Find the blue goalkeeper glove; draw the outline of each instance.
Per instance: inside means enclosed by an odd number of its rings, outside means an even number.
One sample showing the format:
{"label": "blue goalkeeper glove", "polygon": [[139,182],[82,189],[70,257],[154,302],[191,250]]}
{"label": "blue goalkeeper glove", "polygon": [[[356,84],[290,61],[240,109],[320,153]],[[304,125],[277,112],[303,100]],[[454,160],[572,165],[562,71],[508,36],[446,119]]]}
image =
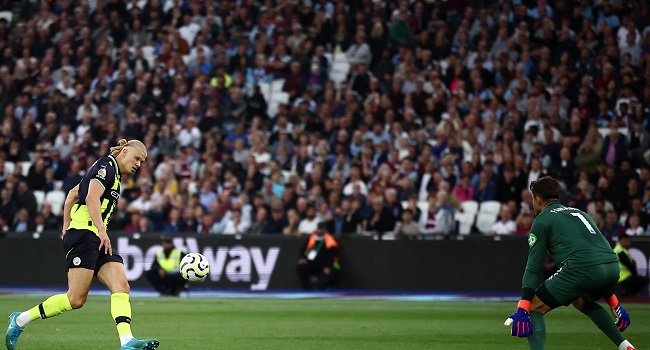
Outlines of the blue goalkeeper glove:
{"label": "blue goalkeeper glove", "polygon": [[613,294],[605,298],[608,304],[613,311],[616,317],[616,325],[622,333],[630,324],[630,317],[626,310],[621,306],[616,295]]}
{"label": "blue goalkeeper glove", "polygon": [[613,309],[613,310],[616,316],[616,324],[620,331],[623,332],[630,324],[630,317],[627,311],[619,304]]}
{"label": "blue goalkeeper glove", "polygon": [[[529,312],[523,308],[519,307],[516,312],[509,316],[506,324],[511,323],[511,335],[521,338],[528,337],[533,332],[532,327],[532,322],[530,318]],[[512,322],[509,321],[512,320]]]}

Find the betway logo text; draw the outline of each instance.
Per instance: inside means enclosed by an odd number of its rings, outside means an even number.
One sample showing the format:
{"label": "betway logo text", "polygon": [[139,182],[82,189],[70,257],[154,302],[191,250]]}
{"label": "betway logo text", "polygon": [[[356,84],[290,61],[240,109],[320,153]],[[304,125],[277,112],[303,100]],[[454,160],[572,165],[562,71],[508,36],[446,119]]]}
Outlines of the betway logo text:
{"label": "betway logo text", "polygon": [[[207,258],[210,264],[210,281],[219,282],[224,276],[230,282],[251,283],[253,268],[257,273],[259,280],[249,285],[252,290],[266,290],[270,281],[280,251],[280,247],[269,247],[265,257],[261,247],[252,246],[248,247],[240,245],[228,247],[216,247],[206,246],[200,252],[196,239],[191,237],[185,238],[178,237],[173,239],[175,247],[186,253],[193,252],[199,252]],[[149,270],[157,252],[162,249],[161,245],[152,245],[145,251],[137,245],[131,244],[128,237],[119,237],[117,241],[117,250],[124,260],[127,278],[130,281],[139,279],[145,271]]]}

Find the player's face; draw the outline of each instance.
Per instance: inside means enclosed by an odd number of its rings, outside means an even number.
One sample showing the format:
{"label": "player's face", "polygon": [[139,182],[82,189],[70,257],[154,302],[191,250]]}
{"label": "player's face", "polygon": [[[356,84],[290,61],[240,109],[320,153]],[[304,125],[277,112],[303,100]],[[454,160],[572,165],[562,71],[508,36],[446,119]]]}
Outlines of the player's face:
{"label": "player's face", "polygon": [[146,159],[147,155],[144,151],[134,147],[126,147],[123,151],[122,168],[121,170],[125,173],[130,174],[134,173],[142,164]]}
{"label": "player's face", "polygon": [[533,195],[533,204],[535,215],[536,217],[541,211],[541,199],[538,197]]}

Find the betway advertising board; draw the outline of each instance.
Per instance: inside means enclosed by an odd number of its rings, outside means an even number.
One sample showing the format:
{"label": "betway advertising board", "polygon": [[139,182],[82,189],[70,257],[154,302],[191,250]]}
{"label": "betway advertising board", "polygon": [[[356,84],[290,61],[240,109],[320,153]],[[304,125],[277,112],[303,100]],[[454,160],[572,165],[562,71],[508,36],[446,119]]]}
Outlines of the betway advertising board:
{"label": "betway advertising board", "polygon": [[[519,292],[528,251],[526,237],[507,237],[497,240],[483,237],[471,238],[463,240],[421,241],[378,241],[366,239],[344,240],[340,242],[341,273],[338,289],[368,290],[499,292]],[[300,285],[296,275],[296,264],[304,240],[263,236],[238,239],[228,236],[203,236],[178,234],[173,238],[175,246],[185,252],[199,252],[210,261],[211,273],[206,281],[195,285],[195,288],[245,289],[254,291],[298,289]],[[0,262],[4,269],[0,277],[0,286],[52,286],[63,287],[67,286],[65,255],[61,240],[55,235],[44,235],[35,240],[30,236],[17,234],[0,238]],[[132,287],[150,287],[143,273],[150,268],[161,245],[160,234],[144,235],[138,239],[129,235],[112,234],[111,239],[114,247],[124,259],[127,276]],[[650,238],[634,238],[631,253],[641,275],[648,275],[650,260]]]}
{"label": "betway advertising board", "polygon": [[[272,244],[263,246],[255,245],[207,245],[200,247],[196,237],[177,237],[173,239],[175,247],[186,253],[191,252],[198,252],[205,256],[210,264],[209,282],[220,282],[224,284],[236,284],[240,286],[249,286],[251,290],[267,290],[281,251],[281,246]],[[118,237],[116,246],[117,250],[124,260],[127,278],[130,281],[138,281],[151,266],[155,259],[156,253],[163,248],[158,244],[148,246],[129,237]]]}

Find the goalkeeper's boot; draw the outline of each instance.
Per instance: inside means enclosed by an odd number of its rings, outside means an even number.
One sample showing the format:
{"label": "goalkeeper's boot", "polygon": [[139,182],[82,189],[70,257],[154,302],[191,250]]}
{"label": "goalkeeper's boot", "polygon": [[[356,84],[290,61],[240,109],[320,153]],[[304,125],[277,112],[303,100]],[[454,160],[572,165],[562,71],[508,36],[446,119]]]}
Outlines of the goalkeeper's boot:
{"label": "goalkeeper's boot", "polygon": [[159,341],[152,339],[140,340],[133,337],[128,343],[121,347],[121,350],[152,350],[157,349],[159,345]]}
{"label": "goalkeeper's boot", "polygon": [[20,313],[21,312],[13,312],[9,317],[9,325],[6,334],[5,338],[6,346],[7,350],[13,350],[17,343],[18,339],[22,332],[23,332],[24,328],[17,325],[16,320]]}

